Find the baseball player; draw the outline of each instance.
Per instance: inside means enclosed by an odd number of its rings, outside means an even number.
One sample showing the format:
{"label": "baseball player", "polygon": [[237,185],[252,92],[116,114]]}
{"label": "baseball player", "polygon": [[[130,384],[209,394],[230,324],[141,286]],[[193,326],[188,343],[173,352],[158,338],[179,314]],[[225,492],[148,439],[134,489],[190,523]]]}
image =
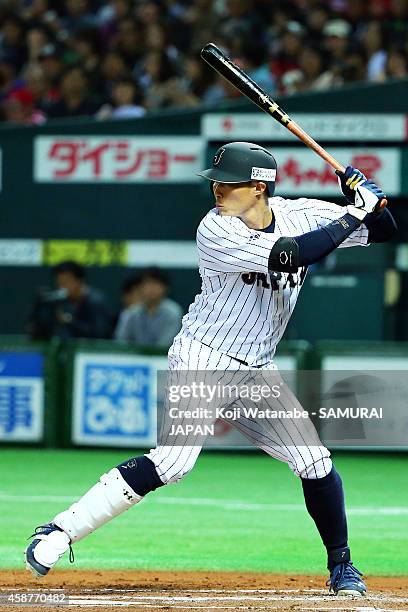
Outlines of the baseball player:
{"label": "baseball player", "polygon": [[[347,201],[345,208],[329,202],[305,198],[291,200],[274,196],[277,165],[271,153],[257,144],[233,141],[216,151],[211,168],[198,174],[211,182],[215,205],[202,220],[196,233],[202,289],[183,319],[182,327],[168,353],[170,375],[181,376],[187,372],[210,371],[225,376],[242,376],[241,380],[267,380],[267,374],[282,383],[273,360],[276,348],[292,313],[308,267],[339,247],[362,246],[391,239],[397,231],[392,215],[386,210],[378,210],[385,193],[358,170],[350,167],[338,175],[340,186]],[[330,591],[337,595],[362,595],[367,591],[361,574],[351,562],[342,481],[309,419],[262,419],[257,416],[237,415],[231,422],[257,446],[273,457],[285,462],[300,479],[307,509],[315,523],[327,552]],[[177,481],[192,469],[201,449],[202,441],[171,436],[167,434],[150,453],[127,460],[101,476],[98,482],[73,505],[36,529],[26,553],[26,565],[37,576],[45,576],[63,554],[75,543],[143,499],[146,494],[166,484]],[[278,399],[264,399],[264,405],[286,409],[302,406],[287,386],[283,385]],[[181,400],[181,405],[188,406],[188,400]]]}

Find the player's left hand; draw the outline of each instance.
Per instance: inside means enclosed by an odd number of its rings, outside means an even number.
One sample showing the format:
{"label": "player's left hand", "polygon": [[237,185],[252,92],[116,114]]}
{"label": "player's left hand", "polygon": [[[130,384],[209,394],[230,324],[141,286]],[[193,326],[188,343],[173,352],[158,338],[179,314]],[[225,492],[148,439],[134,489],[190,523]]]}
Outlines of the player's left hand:
{"label": "player's left hand", "polygon": [[372,211],[381,211],[380,203],[386,198],[384,193],[373,181],[368,179],[362,172],[352,166],[348,166],[344,173],[337,171],[336,172],[341,190],[349,203],[358,208],[367,208],[367,203]]}

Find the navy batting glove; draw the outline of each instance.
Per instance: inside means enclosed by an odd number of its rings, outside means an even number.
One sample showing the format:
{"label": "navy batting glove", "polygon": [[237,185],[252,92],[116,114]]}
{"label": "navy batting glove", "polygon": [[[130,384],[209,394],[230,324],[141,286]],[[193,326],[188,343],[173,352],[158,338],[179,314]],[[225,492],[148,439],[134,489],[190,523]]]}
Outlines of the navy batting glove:
{"label": "navy batting glove", "polygon": [[343,174],[341,171],[336,170],[335,172],[338,177],[339,185],[343,194],[347,200],[350,204],[354,205],[356,192],[355,190],[357,186],[361,184],[368,179],[366,177],[361,171],[351,166],[348,166]]}
{"label": "navy batting glove", "polygon": [[[371,194],[376,197],[379,202],[386,197],[384,193],[373,181],[368,179],[362,172],[352,166],[348,166],[344,173],[337,171],[336,172],[341,190],[349,203],[361,207],[361,199],[360,195],[366,194],[365,199]],[[360,192],[359,188],[362,188]]]}

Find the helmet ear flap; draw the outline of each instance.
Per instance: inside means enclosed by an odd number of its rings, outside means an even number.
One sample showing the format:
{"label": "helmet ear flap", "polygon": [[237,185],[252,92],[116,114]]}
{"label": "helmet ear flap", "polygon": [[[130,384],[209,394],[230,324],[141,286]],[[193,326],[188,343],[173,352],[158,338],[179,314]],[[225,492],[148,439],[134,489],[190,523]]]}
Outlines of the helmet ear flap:
{"label": "helmet ear flap", "polygon": [[276,183],[274,182],[268,182],[267,185],[267,192],[268,198],[270,198],[274,196]]}

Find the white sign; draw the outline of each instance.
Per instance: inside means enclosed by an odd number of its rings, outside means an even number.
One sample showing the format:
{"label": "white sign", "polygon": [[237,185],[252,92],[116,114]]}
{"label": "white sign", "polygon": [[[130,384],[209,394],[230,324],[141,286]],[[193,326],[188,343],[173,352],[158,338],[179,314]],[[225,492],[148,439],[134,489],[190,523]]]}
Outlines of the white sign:
{"label": "white sign", "polygon": [[[364,142],[375,141],[405,141],[407,137],[407,117],[402,114],[344,114],[322,113],[318,114],[304,113],[296,113],[290,116],[295,121],[316,140]],[[217,114],[203,114],[201,126],[202,135],[208,140],[223,141],[241,140],[258,141],[297,141],[296,137],[274,119],[262,113],[229,113]]]}
{"label": "white sign", "polygon": [[34,142],[34,178],[35,182],[58,183],[129,183],[148,182],[157,183],[196,182],[201,179],[194,173],[202,168],[202,138],[189,136],[173,137],[84,136],[80,137],[66,136],[38,136]]}
{"label": "white sign", "polygon": [[157,240],[145,241],[139,240],[127,242],[127,261],[126,266],[131,267],[158,266],[165,268],[172,268],[195,269],[198,267],[198,255],[197,246],[195,241],[167,241]]}
{"label": "white sign", "polygon": [[[346,415],[341,418],[319,420],[321,436],[324,443],[332,448],[352,447],[357,448],[378,447],[389,450],[408,447],[408,417],[406,409],[406,400],[408,389],[406,373],[408,369],[408,357],[389,354],[378,355],[360,354],[327,355],[322,358],[321,390],[325,405],[335,406]],[[362,409],[367,408],[369,413],[365,414]],[[373,407],[376,411],[373,417]],[[347,414],[345,408],[349,410]]]}
{"label": "white sign", "polygon": [[43,251],[42,241],[31,239],[0,239],[0,265],[13,266],[38,266],[42,264],[42,249]]}
{"label": "white sign", "polygon": [[94,354],[80,352],[75,357],[74,370],[72,438],[74,443],[89,445],[147,447],[156,445],[157,370],[167,370],[167,358],[117,354]]}
{"label": "white sign", "polygon": [[[313,152],[303,147],[271,149],[278,163],[276,195],[286,195],[299,197],[306,196],[337,196],[341,195],[337,179],[333,169],[322,159]],[[379,185],[388,196],[397,195],[401,192],[401,151],[397,148],[333,148],[327,149],[341,164],[354,166],[360,170]]]}

